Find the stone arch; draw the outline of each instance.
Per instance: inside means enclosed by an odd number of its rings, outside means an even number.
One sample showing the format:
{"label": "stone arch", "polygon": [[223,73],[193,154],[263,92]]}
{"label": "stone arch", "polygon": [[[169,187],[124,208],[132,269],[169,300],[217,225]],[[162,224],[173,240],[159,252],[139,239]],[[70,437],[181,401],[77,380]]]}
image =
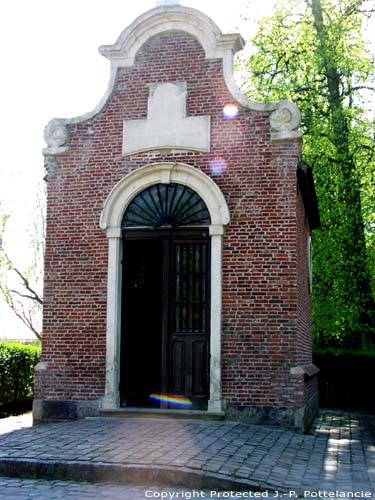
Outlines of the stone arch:
{"label": "stone arch", "polygon": [[222,192],[214,181],[198,169],[182,163],[158,163],[145,166],[132,172],[123,178],[112,190],[105,201],[100,221],[100,227],[107,232],[108,245],[107,330],[106,377],[105,395],[102,402],[103,409],[114,409],[120,406],[118,386],[119,382],[120,356],[121,318],[121,297],[122,285],[121,280],[122,234],[121,224],[124,212],[136,195],[153,184],[162,183],[174,183],[186,185],[197,193],[205,203],[210,214],[211,220],[209,231],[211,242],[211,315],[210,378],[210,398],[208,404],[208,411],[213,412],[223,411],[221,393],[221,320],[222,298],[222,240],[225,226],[229,223],[230,219],[228,207]]}
{"label": "stone arch", "polygon": [[215,182],[209,177],[198,169],[188,165],[180,163],[158,163],[145,166],[132,172],[126,176],[113,188],[106,201],[101,216],[100,223],[100,227],[107,230],[111,228],[120,228],[123,215],[128,205],[133,198],[142,191],[154,184],[161,183],[173,183],[184,184],[192,189],[205,201],[211,217],[212,225],[220,225],[224,226],[228,224],[230,219],[229,212],[225,199],[221,191]]}

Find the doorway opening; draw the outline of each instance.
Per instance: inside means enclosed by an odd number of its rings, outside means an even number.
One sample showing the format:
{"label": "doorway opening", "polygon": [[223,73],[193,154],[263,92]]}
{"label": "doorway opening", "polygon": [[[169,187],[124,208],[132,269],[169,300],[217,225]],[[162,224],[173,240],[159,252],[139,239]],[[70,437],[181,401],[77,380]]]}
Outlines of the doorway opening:
{"label": "doorway opening", "polygon": [[130,203],[123,219],[123,277],[120,373],[120,406],[193,409],[207,410],[209,396],[210,352],[210,238],[208,232],[209,216],[206,206],[197,194],[185,186],[174,184],[160,184],[143,191]]}

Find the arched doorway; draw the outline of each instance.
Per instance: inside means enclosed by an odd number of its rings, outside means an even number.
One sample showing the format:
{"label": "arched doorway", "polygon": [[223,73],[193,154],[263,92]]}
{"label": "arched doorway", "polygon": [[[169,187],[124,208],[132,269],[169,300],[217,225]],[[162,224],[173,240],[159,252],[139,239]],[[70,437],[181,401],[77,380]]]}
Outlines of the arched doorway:
{"label": "arched doorway", "polygon": [[209,235],[210,215],[204,202],[193,190],[184,185],[175,183],[163,184],[159,183],[151,186],[140,193],[129,203],[123,218],[123,260],[120,381],[120,405],[124,406],[207,409],[209,394],[210,312],[210,240]]}
{"label": "arched doorway", "polygon": [[[213,180],[196,168],[180,163],[161,163],[146,166],[127,175],[116,185],[107,198],[101,217],[100,227],[106,230],[108,243],[107,339],[105,396],[102,401],[102,409],[117,409],[123,404],[145,404],[145,397],[160,387],[160,393],[176,393],[191,401],[192,407],[214,411],[222,411],[221,388],[221,283],[222,239],[225,225],[229,223],[229,213],[224,196]],[[126,289],[127,283],[142,278],[138,268],[138,278],[130,275],[138,267],[150,267],[150,289],[144,291],[147,296],[161,329],[149,351],[161,360],[161,366],[149,360],[151,377],[145,375],[137,386],[135,377],[128,373],[133,380],[128,387],[126,380],[125,355],[126,328],[130,331],[128,339],[137,317],[151,317],[146,308],[139,308],[142,299],[137,301],[138,312],[126,327],[126,298],[128,293],[129,312],[131,304],[131,291]],[[198,266],[207,266],[206,270],[188,278],[196,280],[195,287],[206,286],[209,300],[201,301],[199,297],[184,297],[190,308],[194,304],[207,310],[205,318],[196,316],[198,322],[207,322],[206,329],[199,333],[205,336],[203,340],[193,336],[195,332],[177,331],[176,320],[181,326],[188,316],[178,318],[177,309],[183,316],[176,298],[177,282],[195,259]],[[182,210],[184,217],[193,215],[193,220],[182,219],[177,211],[177,219],[160,221],[147,226],[144,220],[134,220],[134,216],[139,216],[139,196],[150,196],[149,188],[156,190],[153,195],[161,197],[161,205],[169,207],[163,215],[170,213],[179,196],[190,196],[191,210],[186,213]],[[194,380],[192,359],[195,355],[195,365],[205,369],[208,375]],[[141,342],[137,345],[129,347],[128,352],[140,351]],[[184,251],[186,256],[184,267],[177,269]],[[163,407],[171,407],[171,401],[167,400],[157,404]],[[146,380],[156,379],[157,384],[150,386]],[[160,304],[160,293],[156,294],[156,289],[165,295]],[[202,218],[195,218],[200,206]],[[147,201],[153,203],[149,198],[144,198],[144,209]],[[135,366],[134,356],[128,366]],[[158,207],[153,214],[162,215]],[[180,368],[185,363],[190,363],[190,367]],[[179,342],[186,332],[185,341]],[[160,372],[160,380],[154,375]],[[166,192],[156,194],[158,189]],[[142,327],[143,331],[148,328],[147,324]],[[123,350],[121,344],[124,331]],[[124,278],[124,294],[122,283]],[[164,279],[169,285],[163,284]]]}

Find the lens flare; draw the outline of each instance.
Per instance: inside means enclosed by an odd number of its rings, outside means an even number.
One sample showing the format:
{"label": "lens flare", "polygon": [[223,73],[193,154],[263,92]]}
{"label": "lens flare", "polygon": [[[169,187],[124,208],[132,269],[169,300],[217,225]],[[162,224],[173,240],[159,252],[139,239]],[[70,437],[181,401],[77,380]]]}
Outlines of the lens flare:
{"label": "lens flare", "polygon": [[238,114],[239,112],[239,108],[236,104],[232,103],[229,103],[225,105],[223,109],[223,114],[224,118],[230,120],[230,119],[234,119]]}
{"label": "lens flare", "polygon": [[192,407],[192,403],[188,398],[180,396],[174,396],[162,394],[150,394],[149,399],[155,402],[162,402],[179,407],[190,408]]}
{"label": "lens flare", "polygon": [[221,158],[212,159],[209,163],[210,170],[212,175],[215,176],[223,175],[227,170],[228,168],[227,162],[223,159]]}

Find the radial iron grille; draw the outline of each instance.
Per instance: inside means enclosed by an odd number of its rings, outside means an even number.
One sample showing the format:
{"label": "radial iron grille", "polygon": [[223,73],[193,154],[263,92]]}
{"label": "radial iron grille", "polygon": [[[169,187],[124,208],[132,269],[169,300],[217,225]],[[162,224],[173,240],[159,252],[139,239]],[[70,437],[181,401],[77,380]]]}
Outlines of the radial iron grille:
{"label": "radial iron grille", "polygon": [[189,187],[178,184],[156,184],[143,191],[132,200],[124,215],[122,225],[123,228],[134,227],[172,227],[210,224],[210,217],[206,206],[202,199]]}

